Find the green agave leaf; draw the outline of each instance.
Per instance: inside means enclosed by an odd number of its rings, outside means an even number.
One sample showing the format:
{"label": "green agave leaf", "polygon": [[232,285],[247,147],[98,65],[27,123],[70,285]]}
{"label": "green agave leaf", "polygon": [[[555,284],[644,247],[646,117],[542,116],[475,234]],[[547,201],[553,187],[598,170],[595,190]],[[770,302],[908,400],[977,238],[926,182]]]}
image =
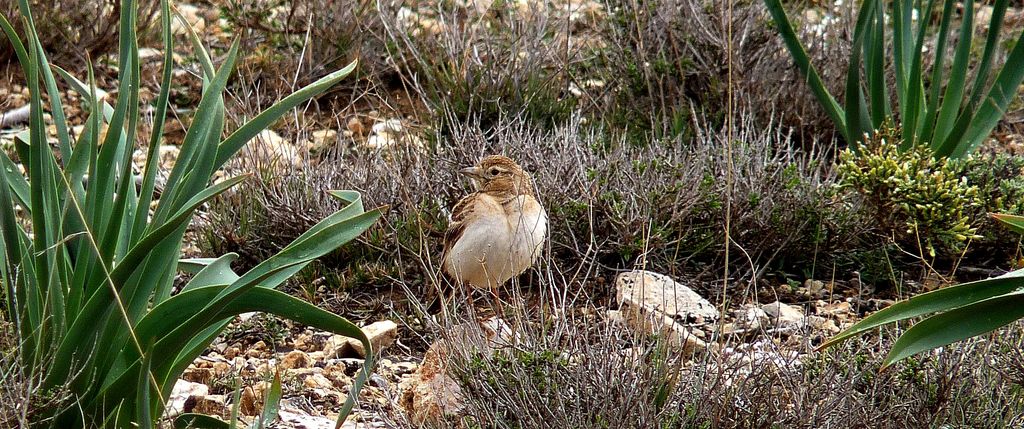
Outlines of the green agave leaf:
{"label": "green agave leaf", "polygon": [[[365,347],[372,347],[368,339],[359,327],[343,318],[302,300],[272,289],[258,286],[247,290],[236,299],[221,306],[214,316],[218,321],[248,312],[262,312],[271,314],[320,329],[355,338],[361,341]],[[212,302],[228,286],[207,286],[188,290],[172,297],[158,306],[140,322],[136,329],[137,335],[145,341],[173,336],[168,328],[188,322],[189,312],[205,303]],[[137,361],[103,387],[102,391],[109,401],[120,396],[138,375],[141,362]],[[156,375],[165,379],[176,378],[177,374],[162,375]],[[154,360],[160,359],[159,350],[155,355]]]}
{"label": "green agave leaf", "polygon": [[[212,81],[209,88],[204,92],[199,105],[195,112],[195,119],[189,128],[181,146],[179,155],[169,175],[159,204],[153,217],[153,222],[162,222],[168,214],[178,209],[186,199],[192,198],[192,195],[182,192],[180,188],[187,173],[193,170],[196,164],[196,155],[204,153],[203,146],[211,144],[210,133],[223,119],[223,103],[222,94],[233,69],[238,54],[239,42],[237,38],[233,43],[226,59]],[[204,184],[211,177],[207,175],[201,179]]]}
{"label": "green agave leaf", "polygon": [[150,405],[151,399],[151,390],[150,378],[152,358],[152,346],[149,346],[145,354],[137,386],[136,385],[137,397],[136,402],[134,407],[138,413],[136,421],[140,428],[152,428],[154,419],[151,411],[152,409]]}
{"label": "green agave leaf", "polygon": [[965,5],[959,35],[960,39],[955,52],[951,71],[936,122],[932,143],[932,147],[936,156],[946,156],[952,152],[955,141],[947,139],[954,126],[963,102],[964,92],[967,82],[967,73],[970,67],[970,53],[972,45],[974,16],[973,2]]}
{"label": "green agave leaf", "polygon": [[31,213],[31,201],[29,184],[25,178],[18,169],[16,164],[7,156],[6,152],[0,151],[0,172],[3,176],[3,180],[13,193],[16,203],[20,205],[27,213]]}
{"label": "green agave leaf", "polygon": [[[172,356],[171,352],[183,346],[183,341],[201,330],[210,323],[223,317],[218,317],[221,308],[259,284],[287,269],[303,266],[335,249],[341,244],[354,239],[379,218],[380,213],[374,210],[325,228],[305,240],[299,241],[283,250],[252,269],[230,286],[226,288],[216,297],[208,301],[204,308],[171,331],[161,330],[162,339],[156,345],[157,356]],[[155,365],[160,369],[168,362],[157,360]]]}
{"label": "green agave leaf", "polygon": [[174,428],[179,429],[228,429],[229,425],[227,422],[207,415],[191,413],[184,413],[175,418],[174,423]]}
{"label": "green agave leaf", "polygon": [[238,255],[234,253],[228,253],[212,261],[196,273],[196,274],[183,289],[183,291],[198,287],[217,285],[228,285],[238,280],[239,276],[230,267],[231,263],[238,259]]}
{"label": "green agave leaf", "polygon": [[934,146],[933,136],[935,129],[934,125],[939,111],[939,105],[942,78],[944,70],[946,46],[948,41],[952,18],[952,13],[956,6],[954,0],[945,0],[938,33],[938,39],[933,51],[944,54],[936,55],[932,67],[931,85],[926,106],[925,114],[920,133],[920,141]]}
{"label": "green agave leaf", "polygon": [[1015,232],[1022,234],[1024,234],[1024,216],[1013,215],[1009,214],[991,214],[992,217],[1000,221],[1009,228]]}
{"label": "green agave leaf", "polygon": [[263,411],[260,417],[250,427],[254,429],[262,429],[270,426],[277,417],[279,411],[282,394],[280,371],[275,371],[274,379],[264,401]]}
{"label": "green agave leaf", "polygon": [[[103,316],[111,310],[113,303],[109,288],[94,285],[89,289],[93,291],[82,310],[80,318],[71,327],[57,351],[52,365],[44,382],[46,386],[62,385],[67,382],[71,366],[76,355],[88,355],[94,346],[93,342],[97,333],[94,328],[97,320],[106,320]],[[120,262],[112,271],[110,280],[116,285],[122,285],[135,271],[147,256],[157,247],[175,236],[173,232],[186,226],[191,219],[192,213],[198,207],[248,177],[239,176],[214,185],[197,195],[170,219],[152,232],[146,235]]]}
{"label": "green agave leaf", "polygon": [[860,10],[855,28],[853,45],[848,68],[845,98],[846,127],[850,137],[855,141],[861,141],[866,133],[873,133],[862,88],[861,77],[861,53],[866,50],[865,45],[866,38],[877,3],[875,0],[865,0]]}
{"label": "green agave leaf", "polygon": [[869,316],[819,346],[818,351],[877,327],[898,321],[966,306],[987,299],[1015,292],[1024,288],[1024,270],[1018,270],[999,277],[952,286],[925,293],[895,304]]}
{"label": "green agave leaf", "polygon": [[1003,67],[996,76],[995,81],[971,122],[964,137],[964,142],[955,149],[951,156],[959,158],[964,156],[972,151],[977,147],[988,137],[999,121],[1005,114],[1010,104],[1017,95],[1018,89],[1024,80],[1024,42],[1024,32],[1016,42]]}
{"label": "green agave leaf", "polygon": [[898,339],[883,362],[882,370],[898,361],[923,351],[930,350],[992,331],[1024,317],[1024,292],[1017,291],[987,299],[953,309],[918,322]]}
{"label": "green agave leaf", "polygon": [[[73,89],[87,102],[92,103],[94,100],[94,86],[86,84],[78,79],[69,72],[60,67],[55,65],[50,65],[65,81],[69,86]],[[103,120],[110,121],[113,116],[114,109],[109,103],[104,100],[97,100],[102,102],[103,116]]]}
{"label": "green agave leaf", "polygon": [[171,33],[171,14],[168,0],[161,0],[161,26],[164,45],[163,71],[161,77],[160,92],[155,103],[155,111],[146,162],[144,168],[142,184],[139,194],[140,198],[137,206],[145,209],[136,211],[130,244],[134,245],[143,234],[148,221],[148,208],[151,204],[155,188],[158,165],[160,144],[163,138],[163,128],[167,113],[170,88],[173,69],[173,37]]}

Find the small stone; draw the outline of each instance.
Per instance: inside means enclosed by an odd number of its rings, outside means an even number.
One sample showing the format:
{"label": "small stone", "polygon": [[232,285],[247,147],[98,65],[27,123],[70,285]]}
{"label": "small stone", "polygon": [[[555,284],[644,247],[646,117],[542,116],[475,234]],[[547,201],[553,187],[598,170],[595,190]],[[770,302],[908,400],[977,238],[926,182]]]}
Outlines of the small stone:
{"label": "small stone", "polygon": [[323,369],[322,375],[331,381],[335,388],[341,389],[351,385],[352,381],[351,377],[347,373],[347,365],[341,364],[326,365]]}
{"label": "small stone", "polygon": [[835,334],[840,332],[840,328],[836,324],[834,320],[812,315],[807,317],[807,323],[812,329],[823,332],[830,335]]}
{"label": "small stone", "polygon": [[333,145],[337,140],[338,131],[330,129],[325,129],[323,130],[318,130],[311,133],[309,141],[307,145],[308,149],[315,152],[320,151]]}
{"label": "small stone", "polygon": [[153,58],[158,58],[163,55],[162,51],[154,48],[144,47],[138,50],[138,56],[140,60],[144,61]]}
{"label": "small stone", "polygon": [[224,356],[228,359],[233,359],[237,356],[241,355],[241,351],[240,347],[234,346],[230,347],[228,347],[224,352]]}
{"label": "small stone", "polygon": [[[394,343],[398,335],[398,325],[394,322],[389,320],[375,322],[362,328],[362,330],[369,339],[370,343],[374,350],[378,353],[386,347]],[[359,356],[365,358],[366,354],[362,343],[356,340],[352,345]]]}
{"label": "small stone", "polygon": [[374,134],[390,133],[391,134],[398,135],[402,133],[404,129],[402,123],[399,119],[390,119],[381,121],[373,125],[372,130]]}
{"label": "small stone", "polygon": [[255,390],[252,386],[248,386],[241,392],[240,405],[240,413],[247,416],[255,416],[260,414],[262,410],[262,400],[259,395],[257,395]]}
{"label": "small stone", "polygon": [[287,353],[281,361],[281,367],[285,369],[306,368],[312,365],[312,361],[310,358],[305,352],[298,350],[294,350]]}
{"label": "small stone", "polygon": [[198,368],[190,367],[185,370],[182,375],[182,379],[192,382],[204,384],[208,385],[214,379],[214,371],[210,368]]}
{"label": "small stone", "polygon": [[225,395],[206,395],[202,396],[192,396],[186,403],[186,412],[218,416],[223,418],[230,416],[230,408],[227,403]]}
{"label": "small stone", "polygon": [[175,384],[168,400],[165,415],[169,417],[175,416],[185,411],[186,404],[190,398],[198,396],[204,396],[209,394],[209,388],[206,384],[187,381],[188,380],[178,379]]}
{"label": "small stone", "polygon": [[227,362],[214,362],[211,366],[212,373],[216,377],[222,377],[227,375],[231,370],[231,365]]}
{"label": "small stone", "polygon": [[370,136],[363,145],[364,148],[372,150],[382,150],[390,148],[398,143],[398,139],[390,133],[378,133]]}
{"label": "small stone", "polygon": [[810,296],[816,297],[820,297],[824,294],[825,290],[825,283],[818,280],[808,279],[804,282],[804,286]]}
{"label": "small stone", "polygon": [[303,385],[308,388],[317,389],[332,389],[336,387],[333,381],[322,374],[312,374],[303,379]]}
{"label": "small stone", "polygon": [[606,310],[606,317],[609,322],[613,324],[620,325],[624,325],[626,321],[625,322],[625,318],[620,310]]}
{"label": "small stone", "polygon": [[745,306],[745,307],[734,312],[736,328],[743,330],[755,329],[759,329],[770,321],[770,317],[765,311],[760,308],[749,306]]}
{"label": "small stone", "polygon": [[686,321],[706,322],[718,319],[719,313],[711,303],[689,288],[676,282],[667,276],[649,271],[636,270],[619,274],[616,280],[616,293],[620,305],[636,307],[641,313],[655,312]]}
{"label": "small stone", "polygon": [[848,316],[853,314],[853,310],[851,304],[846,301],[841,301],[832,303],[819,307],[819,314],[830,316]]}
{"label": "small stone", "polygon": [[799,308],[776,301],[772,303],[763,305],[762,309],[772,320],[776,326],[784,328],[798,328],[804,326],[804,312]]}
{"label": "small stone", "polygon": [[359,356],[354,345],[360,342],[352,338],[341,335],[332,335],[325,343],[323,350],[324,353],[327,358],[342,358]]}
{"label": "small stone", "polygon": [[362,136],[366,134],[366,130],[361,120],[357,117],[351,117],[346,126],[347,130],[351,132],[355,136]]}

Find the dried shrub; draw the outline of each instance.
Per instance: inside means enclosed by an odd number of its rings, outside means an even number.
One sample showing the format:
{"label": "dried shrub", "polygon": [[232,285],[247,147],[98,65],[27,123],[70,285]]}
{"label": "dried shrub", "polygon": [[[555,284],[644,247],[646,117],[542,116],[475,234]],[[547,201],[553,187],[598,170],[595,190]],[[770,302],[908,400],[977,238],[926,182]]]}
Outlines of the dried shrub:
{"label": "dried shrub", "polygon": [[1021,364],[1014,360],[1023,338],[1020,324],[1015,324],[990,337],[972,340],[904,361],[884,372],[879,371],[882,355],[892,341],[893,331],[883,331],[879,337],[860,339],[816,353],[811,342],[764,332],[751,343],[710,335],[710,341],[722,341],[718,351],[703,351],[691,356],[666,347],[664,339],[642,334],[603,318],[604,307],[578,306],[589,300],[579,277],[570,280],[575,287],[567,290],[548,281],[558,275],[542,271],[531,288],[537,290],[536,299],[505,306],[504,314],[514,336],[488,350],[442,331],[439,342],[449,351],[446,369],[460,385],[466,417],[441,428],[471,423],[470,427],[521,428],[574,427],[652,427],[679,428],[819,427],[888,428],[949,426],[956,427],[1005,427],[1021,424],[1024,414],[1021,400]]}
{"label": "dried shrub", "polygon": [[236,90],[254,99],[247,101],[257,107],[265,107],[288,93],[354,61],[360,61],[355,73],[357,79],[350,79],[330,91],[332,96],[324,97],[312,108],[347,108],[351,101],[370,95],[373,102],[380,104],[389,85],[387,81],[394,80],[393,67],[385,63],[384,50],[384,30],[377,18],[376,3],[371,0],[229,0],[220,5],[221,15],[241,38],[242,52],[249,53],[240,61]]}
{"label": "dried shrub", "polygon": [[497,123],[502,116],[520,115],[539,125],[552,126],[568,118],[576,102],[568,93],[569,80],[568,65],[579,56],[583,49],[566,39],[569,24],[543,5],[495,2],[490,9],[478,10],[471,1],[468,7],[442,3],[432,7],[420,7],[413,1],[409,4],[399,4],[381,11],[381,19],[387,29],[388,51],[406,87],[411,88],[431,113],[451,113],[459,122],[478,121],[485,128]]}
{"label": "dried shrub", "polygon": [[[57,62],[75,64],[84,64],[87,58],[97,58],[117,49],[120,0],[28,0],[40,40],[50,59]],[[137,19],[141,38],[153,22],[153,18],[159,7],[159,0],[139,0],[138,5],[139,15]],[[0,12],[14,25],[16,34],[23,34],[20,9],[16,0],[9,0],[0,5]],[[4,42],[0,47],[0,62],[9,60],[14,56],[13,46]]]}
{"label": "dried shrub", "polygon": [[859,238],[871,227],[859,207],[835,192],[833,170],[820,151],[806,152],[792,148],[785,133],[760,129],[747,119],[736,132],[731,163],[725,145],[725,134],[699,127],[699,138],[687,146],[680,143],[642,147],[631,146],[575,119],[549,130],[519,116],[486,126],[449,119],[450,137],[436,136],[440,141],[434,153],[421,153],[413,149],[379,152],[357,149],[346,139],[326,158],[291,172],[242,185],[234,196],[212,205],[213,217],[206,230],[207,248],[257,255],[274,250],[307,223],[330,210],[324,190],[339,188],[363,191],[367,204],[390,204],[386,219],[365,238],[366,248],[338,256],[360,259],[360,276],[347,278],[373,283],[382,276],[418,282],[436,270],[436,259],[450,208],[468,190],[457,169],[474,163],[484,154],[505,153],[533,173],[539,195],[551,217],[551,259],[570,268],[593,258],[611,269],[641,264],[673,274],[693,268],[722,266],[726,198],[731,199],[730,217],[734,249],[742,250],[729,263],[744,270],[739,275],[759,275],[770,268],[799,266],[816,261],[831,272],[827,263],[835,254],[864,245]]}
{"label": "dried shrub", "polygon": [[[719,127],[727,114],[726,102],[731,94],[739,107],[756,116],[758,125],[773,124],[797,130],[795,141],[808,144],[832,138],[834,130],[827,116],[807,88],[787,53],[761,2],[704,2],[693,0],[662,0],[650,2],[618,1],[609,3],[612,14],[600,32],[608,38],[606,48],[600,51],[590,72],[606,81],[603,97],[593,105],[599,119],[627,133],[633,141],[642,142],[663,136],[692,135],[692,111]],[[845,28],[853,21],[850,12],[837,6],[837,10],[827,12],[827,23],[801,26],[809,54],[832,91],[841,88],[849,45]],[[731,23],[731,40],[728,36],[727,23]]]}

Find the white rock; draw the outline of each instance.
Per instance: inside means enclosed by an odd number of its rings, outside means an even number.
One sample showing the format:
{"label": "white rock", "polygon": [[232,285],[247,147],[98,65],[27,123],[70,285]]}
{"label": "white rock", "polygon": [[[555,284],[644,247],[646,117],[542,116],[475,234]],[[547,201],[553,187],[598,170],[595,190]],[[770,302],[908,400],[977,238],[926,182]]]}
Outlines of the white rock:
{"label": "white rock", "polygon": [[338,133],[336,130],[328,129],[314,131],[310,134],[310,138],[307,142],[307,148],[312,151],[319,151],[329,147],[336,142]]}
{"label": "white rock", "polygon": [[400,393],[399,404],[415,427],[438,425],[452,421],[464,413],[465,409],[461,388],[454,378],[445,370],[449,357],[453,350],[459,352],[476,352],[489,357],[496,349],[509,346],[513,341],[511,328],[504,320],[492,318],[481,323],[467,322],[451,328],[442,339],[431,345],[424,357],[423,361],[414,373],[403,381],[399,387]]}
{"label": "white rock", "polygon": [[[288,141],[272,130],[267,129],[260,132],[250,144],[246,145],[246,149],[256,161],[260,165],[272,165],[279,164],[295,166],[301,166],[303,162],[299,148]],[[248,161],[243,156],[243,162]]]}
{"label": "white rock", "polygon": [[693,320],[699,323],[707,322],[719,319],[719,313],[711,303],[689,288],[676,282],[669,277],[661,274],[647,271],[636,270],[619,274],[616,281],[617,298],[621,306],[631,306],[639,308],[643,312],[658,312],[676,319],[687,321]]}
{"label": "white rock", "polygon": [[[362,328],[361,329],[368,338],[374,350],[378,352],[384,348],[394,343],[398,335],[398,326],[395,322],[388,320],[375,322]],[[354,340],[353,345],[354,350],[363,358],[366,354],[362,343]]]}
{"label": "white rock", "polygon": [[763,309],[752,306],[744,306],[744,308],[739,309],[734,312],[735,318],[735,324],[738,329],[758,329],[765,325],[770,321],[770,317]]}
{"label": "white rock", "polygon": [[368,149],[375,150],[381,150],[390,148],[398,143],[398,139],[393,135],[389,133],[380,133],[369,136],[363,146]]}
{"label": "white rock", "polygon": [[144,61],[151,58],[157,58],[163,55],[162,51],[154,48],[144,47],[138,50],[138,55],[140,60]]}
{"label": "white rock", "polygon": [[[188,33],[186,25],[191,26],[195,32],[202,33],[206,27],[206,23],[199,8],[190,4],[177,3],[175,6],[181,18],[174,17],[171,21],[171,29],[173,34],[178,35],[187,35]],[[181,23],[183,18],[186,23]]]}
{"label": "white rock", "polygon": [[805,320],[804,313],[800,308],[776,301],[772,303],[763,305],[762,310],[769,316],[776,326],[783,328],[799,328],[805,326]]}
{"label": "white rock", "polygon": [[372,127],[372,132],[376,134],[386,133],[395,134],[401,134],[404,130],[401,120],[397,119],[390,119],[382,121],[375,123]]}
{"label": "white rock", "polygon": [[205,384],[190,382],[179,378],[172,389],[172,392],[168,400],[164,415],[166,417],[173,417],[181,414],[184,410],[185,404],[188,399],[193,396],[198,397],[209,395],[209,387]]}

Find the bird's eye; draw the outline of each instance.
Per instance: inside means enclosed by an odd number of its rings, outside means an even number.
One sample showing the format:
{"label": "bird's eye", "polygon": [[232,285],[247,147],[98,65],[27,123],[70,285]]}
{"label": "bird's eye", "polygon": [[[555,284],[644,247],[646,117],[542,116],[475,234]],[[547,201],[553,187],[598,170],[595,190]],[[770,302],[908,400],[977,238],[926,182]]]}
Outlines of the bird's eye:
{"label": "bird's eye", "polygon": [[492,168],[490,171],[490,175],[493,176],[497,176],[500,172],[501,171],[497,168]]}

